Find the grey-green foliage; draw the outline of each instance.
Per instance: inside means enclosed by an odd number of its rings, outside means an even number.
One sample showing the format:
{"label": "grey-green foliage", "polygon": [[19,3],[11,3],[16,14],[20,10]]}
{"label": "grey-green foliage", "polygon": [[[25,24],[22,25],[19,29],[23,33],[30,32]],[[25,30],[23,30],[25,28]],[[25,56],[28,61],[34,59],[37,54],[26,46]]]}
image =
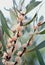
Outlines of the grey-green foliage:
{"label": "grey-green foliage", "polygon": [[[35,34],[35,32],[33,31],[34,39],[33,40],[32,46],[30,46],[26,48],[27,50],[26,51],[25,54],[21,58],[22,58],[22,60],[24,60],[22,61],[22,65],[39,65],[40,64],[40,65],[45,65],[45,62],[44,62],[43,57],[40,50],[44,48],[45,51],[45,22],[38,28],[39,33],[38,34]],[[5,35],[4,34],[8,35],[10,38],[9,30],[7,25],[7,21],[2,12],[0,11],[0,20],[1,20],[2,28],[0,27],[0,40],[1,40],[3,46],[2,50],[0,52],[1,55],[2,55],[2,51],[6,51],[6,43],[8,42],[4,40],[7,40],[6,37],[4,37]],[[18,41],[21,43],[21,45],[26,44],[28,40],[29,41],[29,39],[31,38],[31,35],[29,35],[30,32],[32,32],[31,29],[32,27],[30,27],[31,23],[33,22],[34,23],[35,21],[34,21],[37,16],[38,13],[36,12],[36,14],[34,16],[31,20],[27,22],[26,24],[23,24],[24,27],[26,28],[23,30],[23,35],[20,38],[18,38]],[[10,12],[10,16],[11,16],[11,24],[10,24],[11,26],[16,25],[18,22],[17,22],[17,12],[16,11],[18,11],[20,13],[20,10],[18,9],[18,6],[16,2],[16,0],[13,0],[13,10],[12,9],[9,11]],[[24,16],[32,10],[41,3],[41,1],[35,1],[35,0],[31,0],[31,2],[26,6],[26,12]],[[25,0],[22,0],[22,1],[20,0],[20,2],[19,2],[20,4],[19,5],[22,6]],[[43,16],[41,16],[38,22],[42,21],[42,23],[44,18]],[[16,56],[16,53],[18,50],[15,53],[13,57],[14,58],[14,56]],[[3,65],[2,62],[0,61],[0,64]],[[24,50],[21,48],[21,49],[19,49],[19,50]],[[42,28],[39,30],[39,28]],[[13,61],[15,60],[13,59]],[[37,64],[35,62],[37,62]],[[16,9],[17,6],[17,9]],[[42,34],[44,34],[42,35]],[[36,61],[35,60],[36,59]],[[38,60],[38,62],[37,61]],[[16,9],[16,10],[15,9]],[[38,18],[37,18],[38,19]],[[37,23],[37,22],[36,22]],[[0,58],[1,59],[1,58]],[[24,61],[24,62],[23,61]]]}

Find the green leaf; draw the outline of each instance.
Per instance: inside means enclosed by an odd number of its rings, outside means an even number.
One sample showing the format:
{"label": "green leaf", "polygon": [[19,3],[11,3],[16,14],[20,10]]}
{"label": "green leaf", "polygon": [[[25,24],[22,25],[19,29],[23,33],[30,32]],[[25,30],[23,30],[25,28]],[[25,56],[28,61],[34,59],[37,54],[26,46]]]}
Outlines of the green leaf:
{"label": "green leaf", "polygon": [[45,41],[42,42],[35,48],[40,49],[45,47]]}
{"label": "green leaf", "polygon": [[43,59],[39,50],[37,49],[36,48],[36,53],[38,60],[40,64],[41,65],[45,65]]}
{"label": "green leaf", "polygon": [[15,21],[16,19],[16,13],[12,10],[10,10],[10,14],[12,22],[15,22],[13,21],[17,22]]}
{"label": "green leaf", "polygon": [[44,20],[44,17],[42,15],[39,19],[39,23],[40,22]]}
{"label": "green leaf", "polygon": [[13,0],[13,4],[14,8],[16,4],[16,7],[18,7],[16,1],[17,0]]}
{"label": "green leaf", "polygon": [[42,42],[38,45],[35,47],[32,46],[26,49],[28,49],[28,53],[29,52],[35,51],[35,49],[41,49],[45,47],[45,41]]}
{"label": "green leaf", "polygon": [[3,47],[3,51],[6,51],[6,48],[5,43],[3,37],[1,41]]}
{"label": "green leaf", "polygon": [[37,12],[34,16],[28,23],[24,24],[23,25],[23,26],[27,26],[28,25],[32,22],[34,22],[32,21],[36,18],[37,14]]}
{"label": "green leaf", "polygon": [[0,59],[3,55],[3,54],[1,50],[0,51]]}
{"label": "green leaf", "polygon": [[11,10],[10,11],[10,15],[12,22],[11,21],[11,26],[18,24],[17,23],[17,17],[16,12],[15,12]]}
{"label": "green leaf", "polygon": [[23,36],[19,38],[19,40],[21,43],[22,44],[27,43],[27,41],[28,41],[30,37],[27,31],[26,31]]}
{"label": "green leaf", "polygon": [[4,34],[4,32],[10,37],[11,37],[8,30],[7,23],[7,22],[2,12],[0,10],[0,14],[1,18],[0,17],[2,26],[2,31]]}
{"label": "green leaf", "polygon": [[38,27],[39,32],[40,31],[44,29],[45,27],[45,21],[44,21],[41,26]]}
{"label": "green leaf", "polygon": [[19,3],[19,4],[23,5],[23,4],[25,0],[20,0]]}
{"label": "green leaf", "polygon": [[1,25],[0,27],[0,42],[2,39],[2,35],[3,37]]}
{"label": "green leaf", "polygon": [[35,8],[35,7],[41,3],[41,1],[35,1],[37,2],[29,3],[26,8],[27,10],[26,14],[27,13],[31,11],[31,10]]}
{"label": "green leaf", "polygon": [[41,34],[45,34],[45,28],[43,29],[38,33]]}
{"label": "green leaf", "polygon": [[36,2],[34,1],[36,0],[31,0],[31,2],[30,3]]}

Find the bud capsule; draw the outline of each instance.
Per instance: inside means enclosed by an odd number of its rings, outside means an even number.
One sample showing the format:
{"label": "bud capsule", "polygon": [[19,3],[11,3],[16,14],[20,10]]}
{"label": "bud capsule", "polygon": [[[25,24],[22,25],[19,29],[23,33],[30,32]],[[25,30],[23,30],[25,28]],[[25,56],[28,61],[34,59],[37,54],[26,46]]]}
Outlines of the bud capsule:
{"label": "bud capsule", "polygon": [[19,51],[17,54],[19,57],[22,53],[22,51]]}
{"label": "bud capsule", "polygon": [[27,46],[27,44],[24,44],[23,43],[22,48],[26,48]]}
{"label": "bud capsule", "polygon": [[20,26],[20,24],[17,24],[16,29],[18,31],[22,31],[23,27],[24,26]]}
{"label": "bud capsule", "polygon": [[22,61],[22,60],[18,55],[15,59],[18,63],[20,65]]}
{"label": "bud capsule", "polygon": [[10,48],[12,46],[11,43],[7,43],[6,48]]}
{"label": "bud capsule", "polygon": [[38,27],[39,26],[34,26],[34,30],[36,30]]}
{"label": "bud capsule", "polygon": [[6,58],[7,54],[8,53],[4,52],[3,58]]}

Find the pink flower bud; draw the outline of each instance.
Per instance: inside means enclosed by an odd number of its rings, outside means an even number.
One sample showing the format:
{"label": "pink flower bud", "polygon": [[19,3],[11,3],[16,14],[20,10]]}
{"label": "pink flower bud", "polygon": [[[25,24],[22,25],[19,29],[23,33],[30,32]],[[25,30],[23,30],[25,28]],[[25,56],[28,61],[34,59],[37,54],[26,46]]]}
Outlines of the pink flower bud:
{"label": "pink flower bud", "polygon": [[17,40],[17,37],[15,36],[14,35],[12,39],[13,41]]}
{"label": "pink flower bud", "polygon": [[17,34],[18,37],[22,36],[22,32],[19,31],[18,36]]}
{"label": "pink flower bud", "polygon": [[27,44],[24,44],[23,43],[22,48],[26,48],[27,46]]}
{"label": "pink flower bud", "polygon": [[17,31],[21,31],[23,28],[24,27],[19,25],[21,24],[17,24],[16,29]]}
{"label": "pink flower bud", "polygon": [[7,51],[9,58],[12,54],[12,50],[10,49],[8,50]]}
{"label": "pink flower bud", "polygon": [[8,53],[4,52],[3,58],[6,58],[7,54]]}
{"label": "pink flower bud", "polygon": [[24,17],[23,15],[19,13],[18,16],[18,17],[21,21],[25,18]]}
{"label": "pink flower bud", "polygon": [[36,30],[38,27],[39,26],[34,26],[34,30]]}
{"label": "pink flower bud", "polygon": [[32,44],[32,39],[29,44],[30,47]]}
{"label": "pink flower bud", "polygon": [[10,38],[9,37],[8,42],[12,43],[12,38]]}
{"label": "pink flower bud", "polygon": [[12,46],[11,43],[7,43],[6,48],[10,48]]}
{"label": "pink flower bud", "polygon": [[22,61],[22,60],[18,55],[15,59],[18,63],[20,65]]}
{"label": "pink flower bud", "polygon": [[19,57],[22,53],[22,51],[19,51],[17,54]]}

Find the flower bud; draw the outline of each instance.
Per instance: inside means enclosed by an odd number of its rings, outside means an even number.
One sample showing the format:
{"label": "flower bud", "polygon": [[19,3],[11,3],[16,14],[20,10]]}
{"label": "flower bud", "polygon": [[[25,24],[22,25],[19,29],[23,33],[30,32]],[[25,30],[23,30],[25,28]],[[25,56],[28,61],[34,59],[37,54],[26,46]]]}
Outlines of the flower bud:
{"label": "flower bud", "polygon": [[9,38],[8,41],[10,43],[12,43],[13,39],[12,41],[12,38]]}
{"label": "flower bud", "polygon": [[39,26],[34,26],[34,30],[36,30],[38,27]]}
{"label": "flower bud", "polygon": [[12,54],[12,50],[10,49],[11,50],[7,50],[8,56],[9,58]]}
{"label": "flower bud", "polygon": [[20,24],[17,24],[16,29],[18,31],[22,31],[23,27],[24,26],[20,26]]}
{"label": "flower bud", "polygon": [[3,58],[6,58],[7,54],[8,53],[4,52]]}
{"label": "flower bud", "polygon": [[20,22],[21,22],[21,20],[18,16],[17,21]]}
{"label": "flower bud", "polygon": [[22,35],[22,34],[19,30],[19,34],[18,32],[17,37],[23,36]]}
{"label": "flower bud", "polygon": [[30,47],[32,44],[32,39],[29,44]]}
{"label": "flower bud", "polygon": [[7,43],[6,48],[11,48],[12,44],[11,43]]}
{"label": "flower bud", "polygon": [[19,57],[22,53],[22,51],[19,51],[17,54]]}
{"label": "flower bud", "polygon": [[13,36],[12,40],[15,41],[17,40],[17,36]]}
{"label": "flower bud", "polygon": [[18,55],[15,59],[18,63],[20,65],[22,61],[22,60]]}
{"label": "flower bud", "polygon": [[24,44],[23,43],[22,48],[26,48],[27,46],[27,44]]}
{"label": "flower bud", "polygon": [[21,22],[24,18],[24,16],[23,15],[19,13],[18,16],[18,17]]}

